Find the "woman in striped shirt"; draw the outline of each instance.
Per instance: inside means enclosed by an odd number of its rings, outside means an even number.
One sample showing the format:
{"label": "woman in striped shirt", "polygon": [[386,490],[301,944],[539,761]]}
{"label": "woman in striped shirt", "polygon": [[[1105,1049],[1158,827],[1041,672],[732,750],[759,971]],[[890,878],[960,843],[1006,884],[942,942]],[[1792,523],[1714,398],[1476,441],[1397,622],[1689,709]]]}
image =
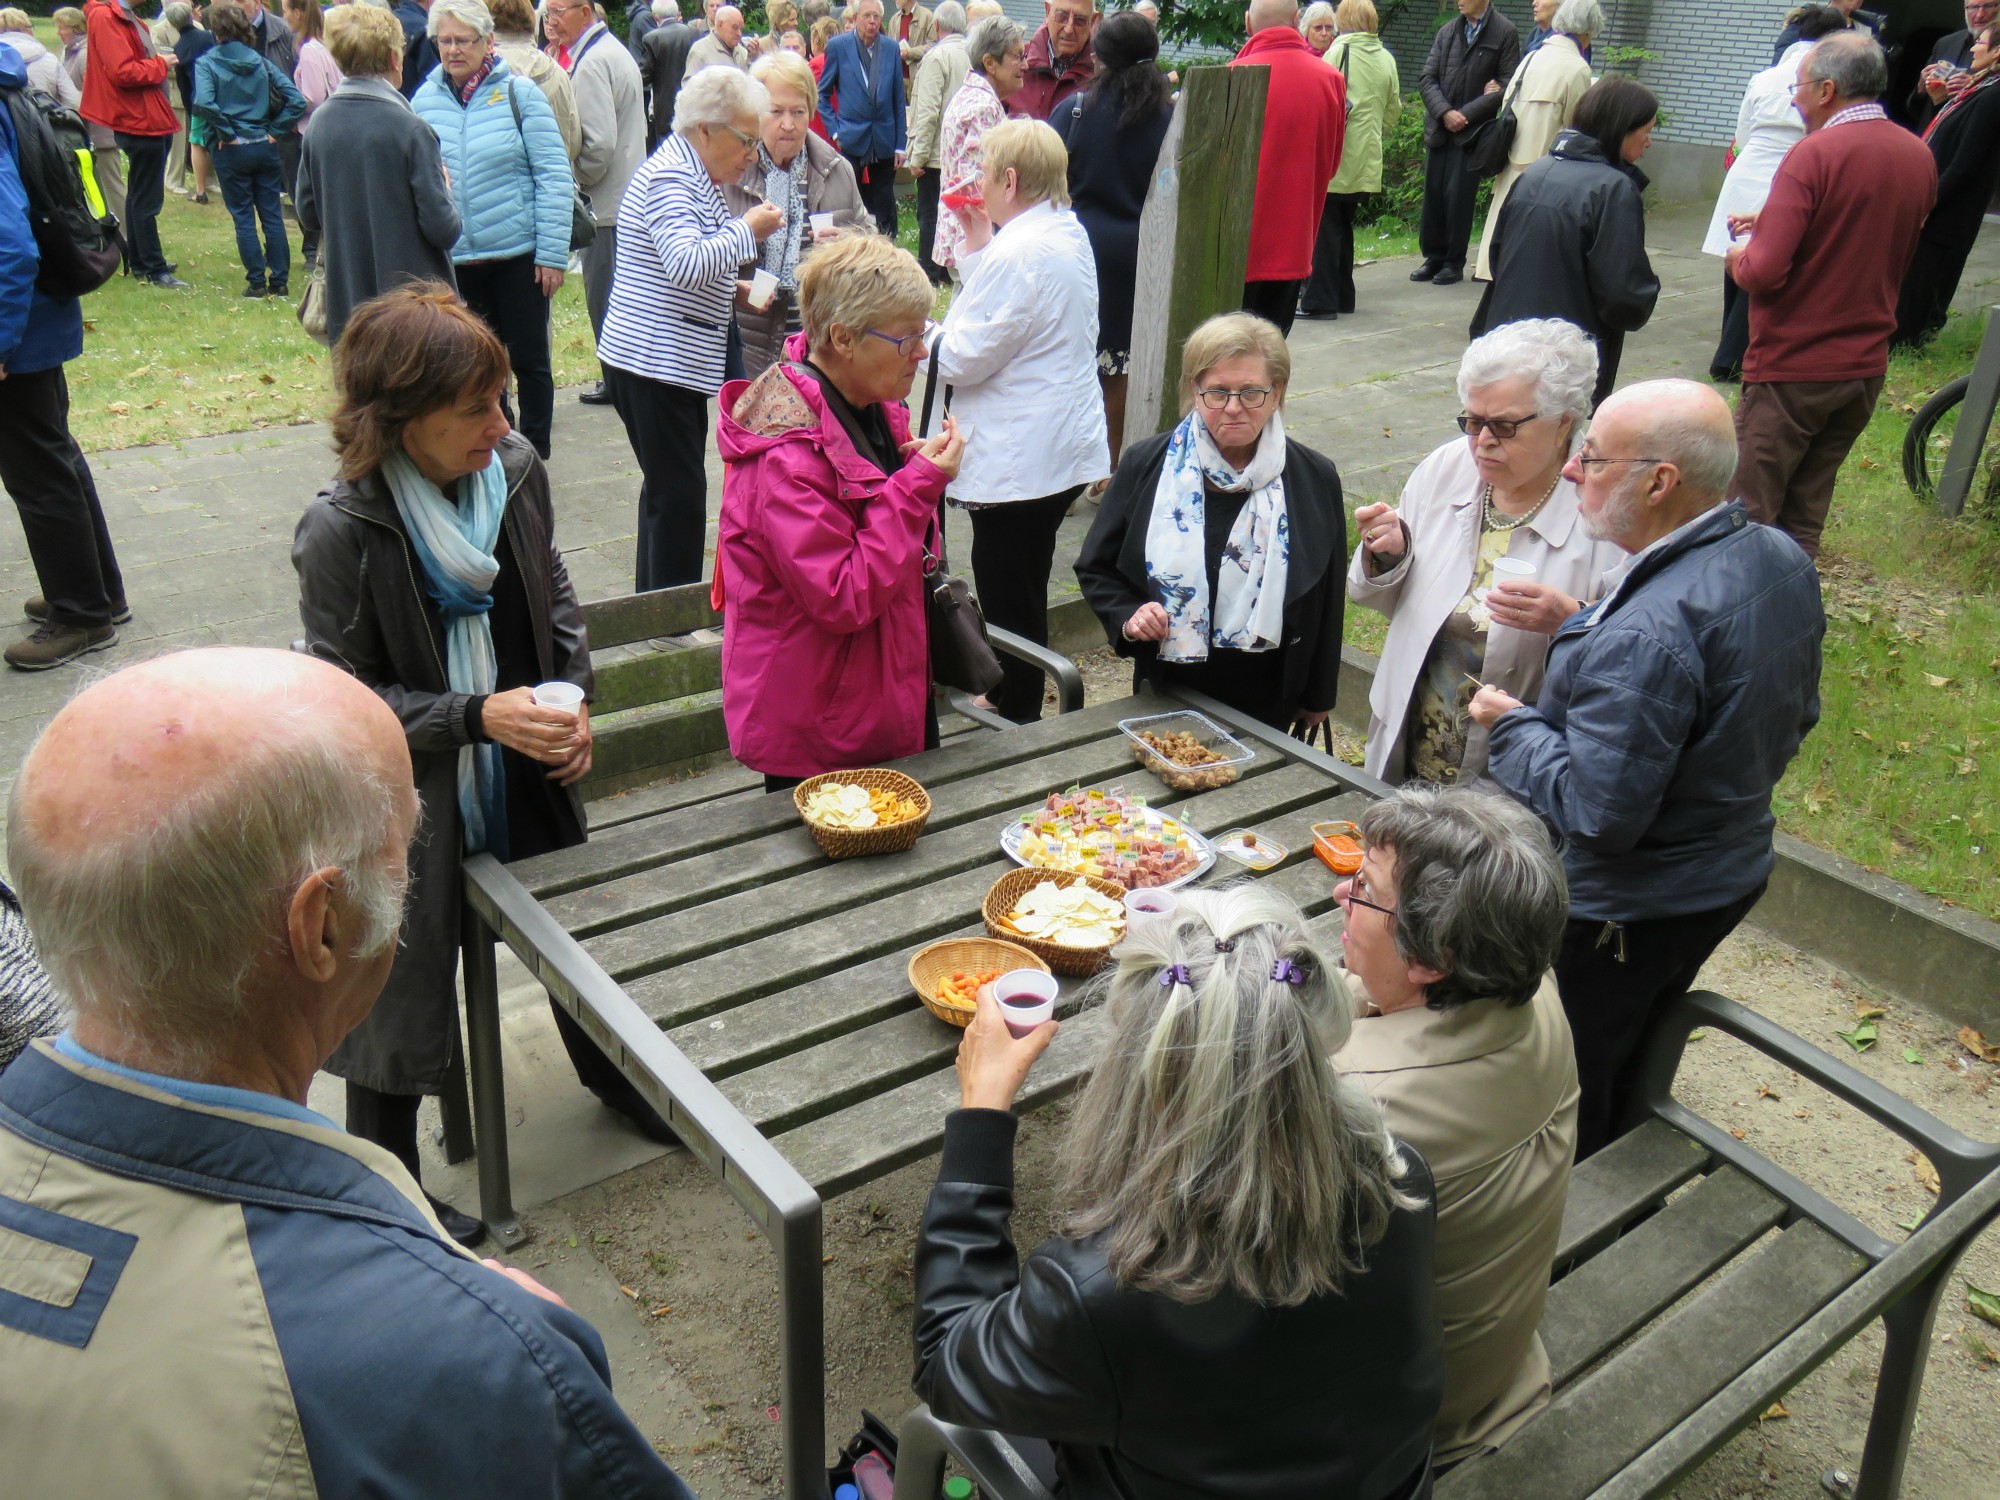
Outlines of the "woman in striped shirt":
{"label": "woman in striped shirt", "polygon": [[782,211],[766,200],[733,218],[719,186],[738,181],[756,156],[761,121],[770,101],[764,85],[734,68],[712,68],[688,78],[676,100],[672,132],[633,176],[620,206],[613,287],[597,352],[606,372],[606,390],[619,414],[641,470],[635,588],[644,591],[700,582],[703,573],[709,400],[722,386],[738,269],[783,222]]}

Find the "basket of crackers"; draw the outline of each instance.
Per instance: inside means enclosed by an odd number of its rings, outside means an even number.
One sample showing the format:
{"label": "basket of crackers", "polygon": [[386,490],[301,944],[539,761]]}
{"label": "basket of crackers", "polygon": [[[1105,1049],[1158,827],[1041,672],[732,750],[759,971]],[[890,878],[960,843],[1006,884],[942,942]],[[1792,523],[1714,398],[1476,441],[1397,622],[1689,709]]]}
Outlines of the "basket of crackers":
{"label": "basket of crackers", "polygon": [[918,950],[907,963],[910,984],[926,1008],[941,1020],[958,1027],[967,1027],[975,1015],[978,992],[1005,973],[1026,968],[1050,974],[1050,965],[1019,943],[991,938],[962,938],[937,941]]}
{"label": "basket of crackers", "polygon": [[1125,935],[1124,887],[1116,882],[1079,874],[1026,867],[1004,875],[987,891],[982,910],[986,928],[995,938],[1020,945],[1044,961],[1055,974],[1087,978],[1107,962],[1109,951]]}
{"label": "basket of crackers", "polygon": [[930,815],[932,804],[924,788],[911,777],[893,770],[879,768],[830,772],[807,779],[794,789],[794,804],[812,837],[829,859],[906,851],[914,845]]}

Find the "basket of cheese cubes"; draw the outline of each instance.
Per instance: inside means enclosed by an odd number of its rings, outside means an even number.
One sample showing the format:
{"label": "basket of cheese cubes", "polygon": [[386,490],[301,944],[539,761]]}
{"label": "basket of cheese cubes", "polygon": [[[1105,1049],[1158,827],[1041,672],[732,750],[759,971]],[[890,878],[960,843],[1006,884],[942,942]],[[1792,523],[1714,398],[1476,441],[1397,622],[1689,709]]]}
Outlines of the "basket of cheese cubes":
{"label": "basket of cheese cubes", "polygon": [[824,853],[832,859],[905,851],[914,845],[930,815],[932,803],[924,788],[907,774],[883,768],[829,772],[807,779],[793,790],[795,806],[808,831]]}

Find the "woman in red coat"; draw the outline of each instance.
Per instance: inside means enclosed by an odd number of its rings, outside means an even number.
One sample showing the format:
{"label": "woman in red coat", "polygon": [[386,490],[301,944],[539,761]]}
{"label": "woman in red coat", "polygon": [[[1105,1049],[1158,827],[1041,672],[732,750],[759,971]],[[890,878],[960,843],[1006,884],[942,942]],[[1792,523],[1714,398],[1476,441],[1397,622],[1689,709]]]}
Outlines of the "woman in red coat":
{"label": "woman in red coat", "polygon": [[110,128],[127,162],[126,236],[129,272],[145,281],[165,288],[185,288],[188,284],[174,276],[160,243],[156,222],[163,202],[167,151],[178,125],[163,87],[171,69],[168,60],[155,54],[148,29],[124,0],[86,0],[87,59],[81,113],[85,120]]}

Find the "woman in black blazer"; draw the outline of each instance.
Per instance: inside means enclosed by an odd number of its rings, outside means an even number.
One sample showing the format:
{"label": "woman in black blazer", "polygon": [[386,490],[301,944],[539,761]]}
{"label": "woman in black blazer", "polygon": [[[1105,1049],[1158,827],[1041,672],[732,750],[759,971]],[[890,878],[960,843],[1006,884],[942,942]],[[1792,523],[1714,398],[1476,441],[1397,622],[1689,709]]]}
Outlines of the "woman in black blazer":
{"label": "woman in black blazer", "polygon": [[1284,436],[1281,411],[1290,369],[1289,351],[1275,325],[1245,312],[1214,317],[1196,329],[1184,346],[1181,390],[1184,418],[1174,430],[1137,443],[1125,453],[1075,566],[1081,589],[1115,649],[1135,661],[1135,685],[1194,689],[1275,727],[1319,723],[1334,706],[1339,674],[1344,600],[1345,519],[1339,478],[1331,460]]}
{"label": "woman in black blazer", "polygon": [[1943,327],[1965,264],[2000,182],[2000,22],[1981,28],[1972,41],[1972,85],[1943,105],[1924,134],[1938,168],[1938,198],[1923,228],[1900,291],[1894,346],[1912,346],[1926,341]]}

